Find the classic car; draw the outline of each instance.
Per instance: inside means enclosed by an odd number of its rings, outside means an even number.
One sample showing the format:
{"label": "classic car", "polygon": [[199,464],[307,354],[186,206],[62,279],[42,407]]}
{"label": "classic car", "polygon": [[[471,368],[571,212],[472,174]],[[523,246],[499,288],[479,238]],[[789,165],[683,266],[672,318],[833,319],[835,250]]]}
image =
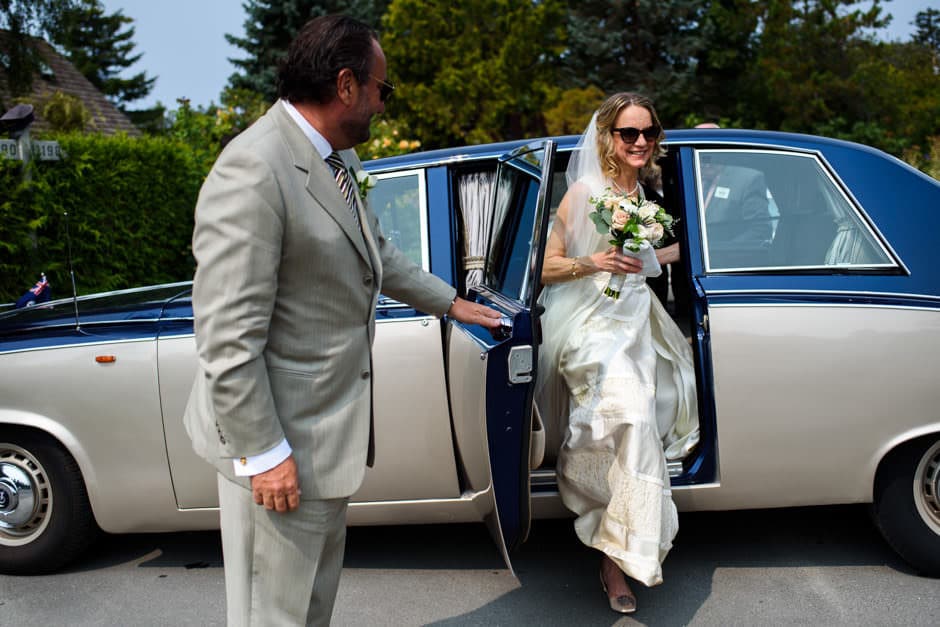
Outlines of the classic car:
{"label": "classic car", "polygon": [[[681,221],[681,264],[675,266],[667,301],[695,351],[701,441],[685,459],[669,464],[679,510],[721,510],[868,502],[887,542],[922,573],[940,575],[940,248],[932,239],[940,232],[940,183],[873,148],[819,137],[739,130],[690,129],[669,131],[660,182],[666,204]],[[540,336],[539,277],[547,228],[565,188],[564,169],[577,137],[430,151],[365,163],[379,183],[368,195],[388,237],[416,262],[457,287],[459,292],[502,311],[502,326],[495,332],[431,316],[385,297],[379,302],[374,355],[376,461],[349,509],[350,524],[361,525],[480,521],[488,524],[504,556],[525,539],[532,517],[563,516],[553,469],[561,436],[558,416],[541,416],[532,403]],[[210,529],[218,526],[216,483],[212,468],[193,453],[181,419],[196,367],[189,282],[57,300],[0,315],[0,572],[47,572],[76,557],[98,530],[115,533]],[[714,171],[735,171],[759,182],[758,210],[739,220],[734,206],[707,212],[710,198],[736,203],[735,183],[714,183]]]}

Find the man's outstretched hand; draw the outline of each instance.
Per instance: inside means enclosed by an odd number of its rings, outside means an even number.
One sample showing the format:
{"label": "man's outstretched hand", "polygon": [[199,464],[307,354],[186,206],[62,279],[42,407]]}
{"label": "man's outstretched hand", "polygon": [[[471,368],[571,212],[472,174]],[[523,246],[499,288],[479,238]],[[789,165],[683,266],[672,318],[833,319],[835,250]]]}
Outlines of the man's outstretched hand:
{"label": "man's outstretched hand", "polygon": [[466,324],[475,324],[489,328],[497,328],[500,324],[500,312],[481,304],[466,300],[458,297],[451,306],[446,315]]}

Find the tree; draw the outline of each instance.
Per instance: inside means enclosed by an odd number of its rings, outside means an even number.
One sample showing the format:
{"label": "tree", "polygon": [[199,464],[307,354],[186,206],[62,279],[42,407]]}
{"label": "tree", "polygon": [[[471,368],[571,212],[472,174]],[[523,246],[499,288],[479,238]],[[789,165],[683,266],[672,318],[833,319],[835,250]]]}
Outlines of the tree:
{"label": "tree", "polygon": [[455,3],[444,0],[393,0],[383,21],[383,43],[392,79],[399,86],[389,104],[390,116],[402,122],[427,148],[477,143],[543,134],[542,112],[557,83],[555,59],[562,52],[564,9],[561,0],[477,0]]}
{"label": "tree", "polygon": [[777,129],[810,132],[840,116],[850,121],[866,121],[876,114],[862,96],[863,85],[857,82],[855,75],[860,59],[868,57],[878,47],[870,33],[888,23],[881,13],[880,0],[874,0],[866,10],[849,10],[860,2],[856,0],[765,0],[765,10],[760,23],[761,36],[755,59],[745,77],[742,101],[747,104],[738,111],[752,125]]}
{"label": "tree", "polygon": [[935,74],[940,74],[940,10],[931,8],[917,13],[914,24],[916,25],[917,29],[913,36],[913,43],[920,45],[931,52],[933,57],[932,65]]}
{"label": "tree", "polygon": [[687,123],[691,120],[698,122],[705,121],[726,120],[738,117],[739,108],[747,108],[749,103],[741,97],[749,91],[749,72],[755,62],[760,36],[758,28],[767,3],[750,0],[710,0],[702,17],[700,35],[709,44],[699,49],[695,63],[694,78],[685,99]]}
{"label": "tree", "polygon": [[120,10],[107,15],[99,0],[79,0],[71,6],[65,8],[57,15],[55,28],[49,32],[51,41],[64,51],[71,63],[96,87],[118,106],[123,108],[126,104],[142,98],[151,92],[156,78],[148,77],[143,71],[128,78],[120,78],[118,74],[141,59],[141,54],[132,55],[135,45],[132,40],[134,36],[133,19],[125,16]]}
{"label": "tree", "polygon": [[576,134],[583,132],[595,111],[604,101],[606,95],[598,86],[590,85],[583,88],[571,88],[560,93],[557,97],[552,99],[554,104],[544,111],[545,124],[547,132],[551,135]]}
{"label": "tree", "polygon": [[0,0],[0,29],[7,31],[4,37],[0,38],[0,61],[5,67],[7,79],[7,90],[14,96],[27,94],[31,91],[34,74],[41,69],[42,60],[33,43],[33,37],[41,36],[53,29],[59,15],[74,4],[74,0]]}
{"label": "tree", "polygon": [[706,46],[701,28],[707,0],[583,0],[570,3],[567,18],[567,47],[560,59],[563,84],[567,87],[599,86],[607,93],[619,91],[638,91],[654,99],[661,118],[667,123],[684,115],[691,85],[695,74],[695,59]]}
{"label": "tree", "polygon": [[916,14],[914,23],[917,29],[913,37],[914,42],[928,47],[940,54],[940,10],[929,8]]}
{"label": "tree", "polygon": [[246,0],[243,6],[247,13],[244,38],[226,34],[226,40],[247,53],[247,59],[229,59],[240,71],[233,74],[229,79],[229,86],[238,89],[246,89],[262,94],[269,103],[276,99],[276,79],[278,65],[285,55],[289,44],[302,26],[312,18],[335,13],[343,13],[357,18],[376,28],[387,5],[388,0],[285,0],[277,2],[270,0]]}
{"label": "tree", "polygon": [[151,91],[155,79],[140,73],[128,79],[118,78],[119,73],[139,60],[140,55],[132,55],[134,28],[123,29],[133,22],[119,11],[107,15],[99,0],[0,0],[0,28],[8,31],[3,39],[8,88],[13,95],[25,95],[31,91],[33,76],[41,67],[42,61],[33,44],[33,37],[41,37],[56,45],[87,79],[114,102],[119,105],[144,97]]}

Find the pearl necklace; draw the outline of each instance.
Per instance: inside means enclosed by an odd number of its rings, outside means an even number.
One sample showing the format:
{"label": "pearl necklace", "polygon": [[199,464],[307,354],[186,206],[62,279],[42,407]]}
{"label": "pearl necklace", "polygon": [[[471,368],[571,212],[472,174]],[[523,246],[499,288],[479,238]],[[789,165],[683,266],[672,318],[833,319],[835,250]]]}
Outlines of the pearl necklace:
{"label": "pearl necklace", "polygon": [[631,196],[637,193],[639,189],[640,185],[638,178],[633,189],[629,193],[622,188],[621,188],[617,182],[613,180],[610,181],[616,189],[618,191],[622,194],[627,197]]}

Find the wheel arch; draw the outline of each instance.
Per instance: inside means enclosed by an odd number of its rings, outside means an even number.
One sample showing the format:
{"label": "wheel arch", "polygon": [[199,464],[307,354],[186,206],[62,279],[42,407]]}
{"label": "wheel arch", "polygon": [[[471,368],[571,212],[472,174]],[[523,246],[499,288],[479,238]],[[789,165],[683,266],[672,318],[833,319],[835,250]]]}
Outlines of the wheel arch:
{"label": "wheel arch", "polygon": [[886,462],[901,448],[919,439],[932,437],[940,439],[940,421],[936,421],[900,433],[886,442],[875,451],[868,475],[870,478],[868,499],[869,503],[874,501],[876,483]]}
{"label": "wheel arch", "polygon": [[878,467],[873,483],[874,499],[870,510],[874,522],[886,542],[906,561],[921,573],[931,577],[940,577],[940,508],[937,503],[938,489],[938,462],[940,458],[940,431],[934,431],[901,442],[884,456]]}
{"label": "wheel arch", "polygon": [[96,511],[97,494],[94,468],[85,448],[71,430],[61,423],[48,417],[30,412],[3,410],[0,414],[0,426],[4,431],[4,435],[0,435],[0,441],[3,440],[8,428],[26,433],[37,434],[52,440],[74,459],[78,467],[95,521],[100,525]]}

